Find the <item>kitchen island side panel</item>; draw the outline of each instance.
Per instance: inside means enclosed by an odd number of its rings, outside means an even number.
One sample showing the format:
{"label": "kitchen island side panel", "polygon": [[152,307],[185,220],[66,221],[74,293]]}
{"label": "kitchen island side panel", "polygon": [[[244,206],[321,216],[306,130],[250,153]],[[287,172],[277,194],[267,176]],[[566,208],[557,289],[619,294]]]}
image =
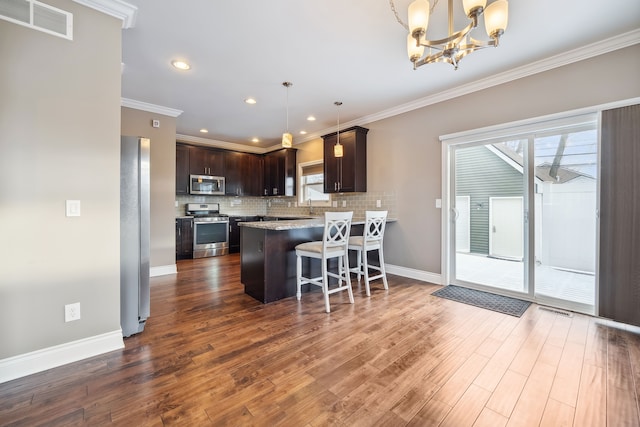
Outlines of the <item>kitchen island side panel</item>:
{"label": "kitchen island side panel", "polygon": [[[267,230],[249,227],[241,227],[241,280],[245,287],[245,293],[262,302],[266,303],[289,297],[296,296],[296,263],[295,246],[301,243],[322,239],[323,227],[315,227],[286,230]],[[319,275],[319,267],[305,259],[303,266],[305,273],[310,267],[314,270],[312,274]],[[302,292],[308,291],[308,285],[304,285]]]}

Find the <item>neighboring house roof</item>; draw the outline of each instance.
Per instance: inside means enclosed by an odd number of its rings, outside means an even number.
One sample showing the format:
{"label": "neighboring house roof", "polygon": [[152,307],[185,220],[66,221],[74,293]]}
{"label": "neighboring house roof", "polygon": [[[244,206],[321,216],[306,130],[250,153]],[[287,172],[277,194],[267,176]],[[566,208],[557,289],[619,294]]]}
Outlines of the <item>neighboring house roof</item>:
{"label": "neighboring house roof", "polygon": [[555,176],[551,176],[550,172],[552,168],[552,165],[548,163],[545,163],[540,165],[535,168],[536,177],[542,181],[546,182],[563,183],[570,181],[578,177],[585,176],[585,175],[570,169],[561,166],[557,168]]}
{"label": "neighboring house roof", "polygon": [[[579,177],[593,178],[590,176],[562,166],[557,167],[555,176],[551,176],[550,172],[553,166],[547,162],[536,167],[535,172],[536,178],[542,182],[565,183]],[[519,171],[522,172],[523,168],[523,157],[517,152],[506,146],[498,144],[492,144],[486,146],[492,152]]]}

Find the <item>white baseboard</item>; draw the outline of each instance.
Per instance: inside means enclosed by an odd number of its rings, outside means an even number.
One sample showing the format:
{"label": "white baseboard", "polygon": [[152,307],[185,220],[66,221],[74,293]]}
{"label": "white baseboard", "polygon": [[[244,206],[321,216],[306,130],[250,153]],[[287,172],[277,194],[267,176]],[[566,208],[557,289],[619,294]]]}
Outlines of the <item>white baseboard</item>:
{"label": "white baseboard", "polygon": [[167,265],[154,267],[150,267],[150,277],[152,277],[173,274],[177,274],[177,268],[176,264],[172,264],[174,265]]}
{"label": "white baseboard", "polygon": [[20,355],[0,360],[0,383],[9,381],[39,372],[119,349],[124,348],[124,344],[121,328],[115,331],[43,349]]}
{"label": "white baseboard", "polygon": [[398,275],[404,277],[427,282],[440,285],[442,280],[440,274],[419,270],[385,263],[386,272],[390,274]]}

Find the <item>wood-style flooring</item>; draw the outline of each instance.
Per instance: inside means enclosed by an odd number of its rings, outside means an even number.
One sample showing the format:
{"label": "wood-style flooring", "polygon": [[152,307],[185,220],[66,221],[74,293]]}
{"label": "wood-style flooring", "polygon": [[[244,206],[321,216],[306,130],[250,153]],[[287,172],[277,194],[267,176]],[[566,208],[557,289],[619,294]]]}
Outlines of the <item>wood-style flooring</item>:
{"label": "wood-style flooring", "polygon": [[301,303],[292,298],[264,305],[244,294],[239,275],[239,255],[178,262],[178,274],[151,279],[151,316],[143,333],[126,339],[123,349],[0,385],[0,425],[38,426],[109,425],[136,426],[244,426],[506,426],[640,426],[640,336],[597,319],[579,314],[568,317],[531,306],[520,319],[429,295],[440,286],[389,275],[390,291],[384,291],[380,283],[374,284],[371,298],[366,297],[363,286],[354,281],[355,305],[349,304],[345,291],[331,296],[332,313],[325,313],[320,290],[303,295]]}

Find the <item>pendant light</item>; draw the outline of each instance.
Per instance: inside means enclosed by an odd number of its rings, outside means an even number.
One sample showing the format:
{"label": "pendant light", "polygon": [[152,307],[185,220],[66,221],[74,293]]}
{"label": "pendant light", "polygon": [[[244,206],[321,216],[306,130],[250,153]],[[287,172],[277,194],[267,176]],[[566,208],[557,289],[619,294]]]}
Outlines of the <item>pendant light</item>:
{"label": "pendant light", "polygon": [[337,107],[338,111],[337,128],[337,141],[334,147],[334,157],[339,158],[343,157],[344,153],[343,151],[343,147],[340,143],[340,121],[339,108],[342,104],[342,102],[338,101],[334,102],[334,103]]}
{"label": "pendant light", "polygon": [[285,148],[291,148],[293,143],[293,139],[292,135],[289,131],[289,105],[288,94],[289,88],[293,84],[290,82],[286,82],[286,81],[281,84],[286,87],[287,91],[286,104],[287,119],[287,123],[286,132],[282,136],[282,141],[281,145]]}

